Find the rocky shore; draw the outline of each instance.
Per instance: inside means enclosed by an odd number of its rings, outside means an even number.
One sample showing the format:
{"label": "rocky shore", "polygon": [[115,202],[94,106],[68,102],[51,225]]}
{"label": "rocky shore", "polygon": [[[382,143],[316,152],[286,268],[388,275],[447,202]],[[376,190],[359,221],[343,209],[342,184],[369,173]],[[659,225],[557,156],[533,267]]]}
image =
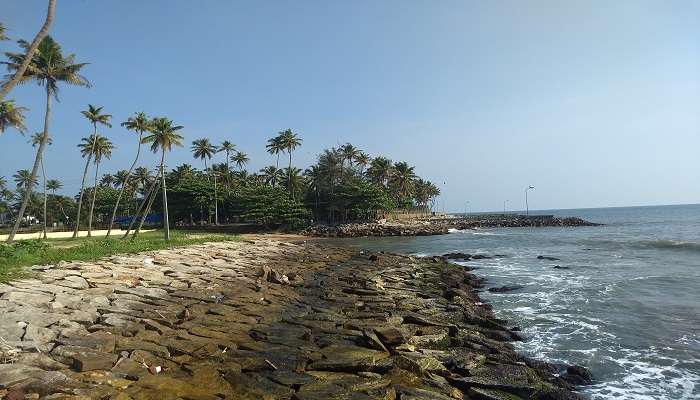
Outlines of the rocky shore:
{"label": "rocky shore", "polygon": [[74,262],[33,268],[34,277],[0,286],[0,396],[9,399],[294,399],[298,400],[345,399],[508,399],[577,399],[571,385],[591,381],[587,370],[574,366],[554,365],[524,358],[515,352],[510,342],[524,339],[507,322],[495,318],[488,305],[482,303],[475,291],[484,283],[467,269],[447,262],[445,258],[417,258],[328,247],[322,243],[259,240],[216,243],[128,256],[116,256],[93,263]]}
{"label": "rocky shore", "polygon": [[511,215],[507,216],[497,215],[482,216],[465,218],[444,218],[390,222],[351,223],[334,225],[315,225],[305,229],[300,233],[307,236],[327,237],[398,236],[423,236],[447,234],[452,229],[462,230],[469,229],[515,227],[559,227],[592,226],[599,225],[576,217],[561,218],[550,216],[529,216]]}

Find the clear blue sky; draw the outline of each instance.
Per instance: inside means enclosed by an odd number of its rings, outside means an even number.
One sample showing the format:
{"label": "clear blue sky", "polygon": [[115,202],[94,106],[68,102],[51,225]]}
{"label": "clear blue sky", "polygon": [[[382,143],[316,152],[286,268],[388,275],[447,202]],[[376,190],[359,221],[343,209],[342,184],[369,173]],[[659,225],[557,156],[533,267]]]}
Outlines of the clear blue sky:
{"label": "clear blue sky", "polygon": [[[111,160],[104,163],[105,172],[128,168],[135,146],[134,136],[117,125],[136,110],[170,118],[183,126],[188,146],[169,155],[171,167],[184,162],[201,167],[190,155],[189,142],[205,135],[217,143],[227,138],[252,157],[252,171],[275,162],[264,150],[265,140],[280,130],[292,127],[305,141],[295,156],[297,166],[306,167],[321,149],[349,141],[373,155],[381,154],[416,165],[417,173],[439,184],[447,210],[460,211],[468,199],[472,210],[499,210],[506,198],[510,208],[522,209],[526,185],[536,186],[530,197],[531,208],[542,209],[700,202],[700,3],[695,1],[257,1],[112,0],[59,0],[57,15],[51,34],[78,60],[92,63],[83,70],[94,86],[90,89],[64,88],[52,119],[51,134],[54,141],[46,156],[47,175],[65,182],[67,194],[78,191],[83,163],[75,146],[91,129],[79,112],[89,103],[104,106],[115,118],[115,128],[102,131],[119,146]],[[44,18],[45,0],[4,0],[0,6],[0,16],[13,38],[31,38]],[[30,168],[34,149],[13,130],[0,136],[0,176],[10,177],[17,169]],[[38,87],[26,84],[9,96],[30,109],[27,122],[31,132],[42,129],[44,96]],[[149,153],[143,163],[153,167],[157,159]],[[13,43],[5,42],[1,48],[16,50]]]}

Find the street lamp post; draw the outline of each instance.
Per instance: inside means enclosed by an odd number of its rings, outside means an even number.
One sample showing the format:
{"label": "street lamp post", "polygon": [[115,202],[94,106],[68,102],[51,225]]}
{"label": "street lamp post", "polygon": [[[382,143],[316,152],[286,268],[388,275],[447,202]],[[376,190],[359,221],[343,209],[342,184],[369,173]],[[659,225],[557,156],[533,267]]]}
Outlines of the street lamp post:
{"label": "street lamp post", "polygon": [[529,216],[529,212],[528,195],[528,191],[535,188],[533,187],[535,186],[529,186],[529,187],[525,189],[526,210],[526,216]]}

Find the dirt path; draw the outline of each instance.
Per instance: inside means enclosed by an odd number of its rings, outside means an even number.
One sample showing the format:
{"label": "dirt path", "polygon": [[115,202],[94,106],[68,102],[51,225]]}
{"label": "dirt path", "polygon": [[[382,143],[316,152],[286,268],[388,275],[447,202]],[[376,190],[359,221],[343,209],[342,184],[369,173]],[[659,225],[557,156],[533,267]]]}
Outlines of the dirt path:
{"label": "dirt path", "polygon": [[[37,277],[0,286],[0,383],[0,396],[57,399],[353,399],[562,399],[575,398],[565,380],[550,374],[557,367],[523,360],[507,342],[520,338],[494,318],[471,289],[480,281],[463,269],[441,262],[384,254],[358,254],[356,250],[332,248],[316,242],[289,243],[260,238],[254,241],[216,243],[128,256],[114,256],[97,263],[72,262],[50,267],[35,267]],[[570,381],[579,375],[567,374]]]}

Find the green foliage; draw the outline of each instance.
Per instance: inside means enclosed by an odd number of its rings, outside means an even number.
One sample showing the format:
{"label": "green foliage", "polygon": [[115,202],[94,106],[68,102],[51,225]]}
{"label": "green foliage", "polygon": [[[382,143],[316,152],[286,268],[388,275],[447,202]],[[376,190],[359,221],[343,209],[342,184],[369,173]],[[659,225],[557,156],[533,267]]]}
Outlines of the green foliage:
{"label": "green foliage", "polygon": [[243,188],[231,194],[228,198],[228,204],[235,208],[239,209],[242,216],[245,220],[254,221],[265,225],[278,224],[285,224],[293,226],[298,226],[303,224],[309,213],[302,203],[291,199],[285,191],[281,189],[262,185],[254,185]]}
{"label": "green foliage", "polygon": [[19,268],[23,266],[49,264],[56,263],[60,261],[72,261],[76,260],[91,261],[115,254],[128,254],[202,243],[220,241],[237,240],[238,236],[230,235],[217,235],[179,232],[173,231],[170,242],[163,240],[161,232],[146,232],[134,240],[124,240],[116,238],[81,238],[76,241],[56,240],[25,240],[17,241],[11,244],[0,244],[0,282],[8,280],[18,275]]}

